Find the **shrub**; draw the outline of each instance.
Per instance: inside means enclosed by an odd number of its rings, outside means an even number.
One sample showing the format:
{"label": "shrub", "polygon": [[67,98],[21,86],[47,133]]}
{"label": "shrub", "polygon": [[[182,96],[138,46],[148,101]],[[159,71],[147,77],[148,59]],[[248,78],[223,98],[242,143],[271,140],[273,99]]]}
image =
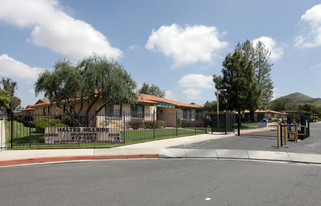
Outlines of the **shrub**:
{"label": "shrub", "polygon": [[[144,121],[143,125],[145,129],[153,129],[154,127],[154,122],[152,121]],[[156,127],[156,122],[155,124],[155,129]]]}
{"label": "shrub", "polygon": [[19,114],[20,115],[14,116],[13,115],[13,119],[21,123],[23,122],[23,116]]}
{"label": "shrub", "polygon": [[165,121],[161,120],[157,120],[155,123],[155,128],[159,129],[164,128],[167,126]]}
{"label": "shrub", "polygon": [[195,122],[196,127],[204,127],[205,126],[205,122],[204,119],[200,119],[202,120],[196,120],[196,124]]}
{"label": "shrub", "polygon": [[182,121],[179,117],[177,120],[177,127],[181,127],[181,123]]}
{"label": "shrub", "polygon": [[65,116],[61,118],[61,122],[66,125],[71,126],[71,127],[76,125],[76,123],[74,119],[70,116]]}
{"label": "shrub", "polygon": [[39,119],[38,119],[34,121],[35,126],[36,128],[36,132],[40,132],[42,133],[46,127],[67,127],[67,125],[63,124],[60,119],[56,119],[48,117],[44,117]]}
{"label": "shrub", "polygon": [[144,122],[141,120],[132,120],[128,122],[128,125],[132,128],[136,130],[143,127]]}
{"label": "shrub", "polygon": [[191,121],[187,120],[181,120],[181,126],[182,128],[189,127],[190,123],[189,122]]}
{"label": "shrub", "polygon": [[24,116],[23,119],[23,125],[26,127],[34,127],[34,123],[33,118],[32,116]]}

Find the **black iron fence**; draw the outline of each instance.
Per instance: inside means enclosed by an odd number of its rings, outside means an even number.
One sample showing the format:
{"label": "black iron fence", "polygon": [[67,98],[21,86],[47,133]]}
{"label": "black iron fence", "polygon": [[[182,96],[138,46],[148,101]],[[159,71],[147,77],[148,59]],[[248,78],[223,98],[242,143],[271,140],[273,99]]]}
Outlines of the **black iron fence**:
{"label": "black iron fence", "polygon": [[4,122],[5,128],[5,144],[1,147],[12,148],[41,148],[60,147],[65,148],[74,147],[105,147],[109,144],[123,144],[127,142],[138,142],[144,139],[152,139],[161,138],[165,136],[174,136],[200,134],[208,133],[208,128],[205,115],[190,115],[188,119],[183,119],[183,114],[178,112],[174,113],[153,113],[149,114],[143,113],[124,113],[120,114],[113,113],[102,115],[76,115],[72,116],[64,115],[28,115],[14,114]]}
{"label": "black iron fence", "polygon": [[210,127],[210,132],[213,133],[225,133],[234,132],[235,128],[234,125],[235,119],[235,115],[234,113],[230,113],[224,112],[226,113],[218,113],[220,114],[214,113],[207,113],[206,116],[207,121],[206,124],[209,129]]}

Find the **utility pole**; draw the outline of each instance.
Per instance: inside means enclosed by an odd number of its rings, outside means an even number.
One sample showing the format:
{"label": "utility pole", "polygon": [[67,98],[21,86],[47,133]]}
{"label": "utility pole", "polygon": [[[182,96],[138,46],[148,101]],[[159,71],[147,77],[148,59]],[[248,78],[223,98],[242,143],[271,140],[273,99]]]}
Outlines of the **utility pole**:
{"label": "utility pole", "polygon": [[217,126],[219,132],[219,95],[221,92],[225,92],[228,90],[226,89],[217,89],[216,93],[217,97]]}

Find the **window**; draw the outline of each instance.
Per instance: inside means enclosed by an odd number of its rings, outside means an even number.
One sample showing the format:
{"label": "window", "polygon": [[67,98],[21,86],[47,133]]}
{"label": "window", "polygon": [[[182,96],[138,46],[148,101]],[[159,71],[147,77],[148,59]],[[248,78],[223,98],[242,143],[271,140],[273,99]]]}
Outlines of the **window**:
{"label": "window", "polygon": [[43,108],[43,115],[46,115],[46,108]]}
{"label": "window", "polygon": [[195,113],[195,119],[198,120],[202,119],[202,115],[203,117],[202,112],[201,110],[197,110]]}
{"label": "window", "polygon": [[183,119],[186,120],[191,120],[191,110],[187,109],[184,109],[183,112]]}
{"label": "window", "polygon": [[50,106],[48,106],[48,114],[51,114]]}
{"label": "window", "polygon": [[132,119],[144,119],[144,106],[142,105],[131,105],[131,115]]}
{"label": "window", "polygon": [[107,120],[108,117],[108,119],[112,118],[110,119],[121,119],[122,115],[122,105],[106,105],[105,110],[105,115]]}

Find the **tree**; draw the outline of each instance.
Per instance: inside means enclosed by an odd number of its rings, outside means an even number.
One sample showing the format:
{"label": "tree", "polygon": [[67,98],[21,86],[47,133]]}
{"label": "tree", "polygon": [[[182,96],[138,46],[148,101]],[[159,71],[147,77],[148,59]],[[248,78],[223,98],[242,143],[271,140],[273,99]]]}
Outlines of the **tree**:
{"label": "tree", "polygon": [[12,111],[16,111],[20,109],[21,107],[21,99],[15,96],[12,98],[11,105],[11,107]]}
{"label": "tree", "polygon": [[298,105],[292,99],[284,97],[282,97],[277,99],[273,101],[272,101],[269,107],[272,110],[279,111],[292,110],[296,110],[298,109]]}
{"label": "tree", "polygon": [[[13,97],[9,96],[12,97],[9,99],[11,99],[10,103],[11,105],[11,111],[16,111],[20,109],[21,109],[21,99],[15,96]],[[4,107],[0,108],[0,112],[4,114],[7,114],[7,109],[10,108],[10,105],[8,108]]]}
{"label": "tree", "polygon": [[321,117],[321,105],[314,104],[310,104],[307,103],[303,104],[302,104],[297,107],[301,110],[307,111],[309,114],[310,115],[316,115],[320,117]]}
{"label": "tree", "polygon": [[[4,79],[6,78],[2,78],[2,80],[3,90],[9,92],[7,93],[11,96],[11,100],[13,100],[15,96],[15,91],[17,88],[17,82],[12,81],[10,78]],[[6,112],[8,117],[10,116],[15,109],[14,105],[12,101],[9,102],[9,107],[6,108]]]}
{"label": "tree", "polygon": [[258,107],[261,94],[261,90],[259,89],[257,81],[255,81],[254,76],[254,70],[251,61],[239,51],[235,50],[233,54],[228,54],[225,59],[222,70],[223,76],[218,76],[214,75],[213,80],[215,84],[216,89],[227,89],[227,91],[220,94],[220,106],[225,109],[230,110],[235,110],[239,113],[247,109],[252,109]]}
{"label": "tree", "polygon": [[139,89],[138,93],[141,94],[145,94],[154,95],[160,97],[165,97],[165,90],[162,90],[157,86],[153,84],[150,86],[148,83],[144,82],[142,87]]}
{"label": "tree", "polygon": [[[59,108],[63,109],[66,114],[73,117],[78,123],[81,126],[91,123],[95,115],[88,117],[93,107],[98,105],[98,109],[93,114],[97,114],[107,105],[134,101],[138,98],[134,92],[136,84],[124,68],[116,62],[111,62],[104,58],[95,55],[84,59],[76,65],[67,60],[64,60],[56,62],[54,71],[47,70],[41,73],[35,84],[36,97],[41,92],[43,92],[45,97],[56,104]],[[67,109],[72,107],[72,103],[76,100],[80,102],[80,106],[78,110],[74,110]],[[90,119],[83,122],[79,119],[84,114]]]}
{"label": "tree", "polygon": [[266,48],[264,44],[260,41],[254,46],[253,43],[248,40],[242,44],[238,43],[237,47],[236,45],[236,50],[240,52],[247,57],[249,61],[252,61],[253,66],[255,75],[254,76],[256,81],[257,81],[262,93],[262,97],[261,102],[263,103],[259,106],[264,109],[271,100],[273,96],[273,83],[271,77],[271,68],[273,65],[268,62],[269,58],[270,58],[271,52]]}
{"label": "tree", "polygon": [[206,102],[204,105],[204,109],[209,112],[216,112],[217,110],[217,102],[215,101],[209,101],[211,102],[207,101]]}
{"label": "tree", "polygon": [[7,109],[10,108],[10,105],[9,105],[12,99],[11,95],[6,91],[0,89],[0,107],[3,107]]}

